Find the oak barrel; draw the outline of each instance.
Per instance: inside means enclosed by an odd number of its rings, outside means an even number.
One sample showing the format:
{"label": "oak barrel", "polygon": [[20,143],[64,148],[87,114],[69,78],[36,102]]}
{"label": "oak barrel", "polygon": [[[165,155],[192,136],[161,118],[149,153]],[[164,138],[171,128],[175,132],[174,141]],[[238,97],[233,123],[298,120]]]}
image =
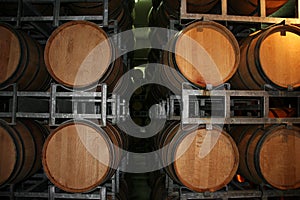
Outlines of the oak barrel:
{"label": "oak barrel", "polygon": [[265,127],[261,125],[247,126],[240,126],[234,127],[231,131],[232,135],[237,143],[240,154],[240,163],[239,170],[242,175],[250,181],[256,184],[268,184],[274,187],[283,190],[294,189],[300,187],[300,165],[299,161],[300,139],[300,130],[297,126],[288,127],[284,125],[273,125]]}
{"label": "oak barrel", "polygon": [[271,27],[263,31],[259,31],[249,36],[242,42],[240,47],[241,55],[241,59],[240,64],[236,73],[231,80],[232,87],[238,89],[264,89],[264,86],[267,84],[278,89],[288,89],[289,87],[296,88],[300,86],[299,65],[300,59],[299,55],[300,51],[299,47],[300,43],[300,28],[292,25],[276,25],[278,26]]}
{"label": "oak barrel", "polygon": [[[165,27],[169,27],[170,23],[170,20],[179,20],[180,16],[180,7],[181,3],[180,0],[164,0],[158,4],[153,5],[153,7],[149,12],[149,16],[148,20],[151,22],[149,26]],[[206,13],[210,11],[219,1],[220,0],[187,0],[187,12],[190,13]]]}
{"label": "oak barrel", "polygon": [[297,113],[296,109],[294,108],[286,108],[282,107],[284,108],[270,108],[269,111],[268,117],[271,118],[284,118],[295,117]]}
{"label": "oak barrel", "polygon": [[40,169],[41,165],[41,155],[44,139],[47,133],[45,129],[41,127],[38,123],[32,120],[17,120],[16,125],[10,126],[5,120],[0,120],[0,183],[0,187],[7,184],[17,183],[27,178],[32,175]]}
{"label": "oak barrel", "polygon": [[[123,5],[122,1],[120,0],[108,0],[108,15],[109,21],[114,20],[118,21],[118,26],[122,31],[127,30],[132,28],[132,20],[130,12],[130,2],[127,2],[127,6]],[[104,6],[103,2],[91,3],[93,2],[86,3],[81,3],[67,3],[66,5],[62,4],[69,9],[70,9],[71,13],[77,15],[103,15],[104,13]],[[113,21],[111,24],[113,25]]]}
{"label": "oak barrel", "polygon": [[[239,46],[233,34],[224,26],[218,23],[211,21],[198,21],[189,25],[177,34],[172,40],[169,45],[169,52],[165,51],[163,55],[163,64],[176,69],[189,81],[193,84],[199,87],[205,87],[208,83],[213,86],[217,86],[229,80],[237,70],[240,58]],[[166,71],[161,74],[172,74]],[[176,86],[175,80],[170,80]]]}
{"label": "oak barrel", "polygon": [[[259,0],[228,0],[228,11],[230,14],[245,15],[258,15],[260,14],[259,10],[260,4]],[[267,16],[273,13],[283,6],[284,4],[288,2],[288,0],[266,0],[266,14]]]}
{"label": "oak barrel", "polygon": [[114,174],[117,167],[122,156],[121,148],[125,146],[122,139],[121,134],[118,130],[108,123],[106,127],[100,128],[91,122],[85,121],[70,121],[63,124],[53,131],[46,141],[43,150],[43,165],[45,173],[51,182],[59,188],[68,192],[86,192],[91,190],[108,180]]}
{"label": "oak barrel", "polygon": [[180,127],[180,123],[174,122],[169,125],[161,135],[160,134],[157,143],[161,152],[161,159],[166,171],[171,178],[177,182],[182,184],[192,190],[197,192],[214,191],[220,189],[230,182],[234,176],[238,168],[239,159],[238,150],[234,141],[226,132],[219,128],[214,126],[212,130],[207,130],[204,126],[194,127]]}
{"label": "oak barrel", "polygon": [[66,86],[76,88],[82,88],[97,84],[99,82],[105,82],[111,89],[115,85],[120,76],[122,75],[124,70],[121,59],[116,58],[116,50],[105,31],[92,22],[84,21],[70,21],[60,26],[52,33],[47,42],[44,55],[46,65],[49,72],[56,81]]}
{"label": "oak barrel", "polygon": [[1,23],[0,26],[0,70],[0,87],[4,87],[8,85],[13,83],[17,83],[20,90],[44,90],[48,89],[50,81],[50,77],[46,69],[43,58],[43,51],[41,47],[38,42],[33,39],[29,36],[23,32],[15,29],[11,26],[7,24]]}

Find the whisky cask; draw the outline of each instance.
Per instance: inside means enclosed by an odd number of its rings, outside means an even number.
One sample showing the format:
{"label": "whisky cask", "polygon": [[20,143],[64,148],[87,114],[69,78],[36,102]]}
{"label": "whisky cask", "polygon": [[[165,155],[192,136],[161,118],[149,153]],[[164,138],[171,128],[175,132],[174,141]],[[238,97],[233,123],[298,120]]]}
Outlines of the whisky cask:
{"label": "whisky cask", "polygon": [[264,89],[264,86],[267,84],[275,88],[285,90],[289,88],[296,88],[300,86],[299,66],[300,58],[298,55],[300,54],[300,49],[298,48],[300,44],[300,30],[297,26],[289,25],[278,25],[262,31],[259,31],[251,35],[242,42],[240,47],[241,57],[240,64],[236,73],[232,78],[231,83],[233,88],[238,89]]}
{"label": "whisky cask", "polygon": [[46,65],[49,72],[54,79],[59,83],[68,87],[79,88],[83,88],[103,82],[107,83],[108,87],[113,88],[119,78],[123,73],[124,68],[121,59],[116,58],[116,50],[105,31],[92,22],[84,21],[71,21],[60,26],[52,33],[47,42],[44,55]]}
{"label": "whisky cask", "polygon": [[47,139],[43,148],[43,165],[45,173],[51,182],[59,188],[68,192],[87,192],[104,183],[111,178],[119,164],[122,154],[120,148],[123,148],[125,145],[118,130],[108,123],[106,127],[101,128],[90,122],[86,121],[72,121],[63,124],[53,131]]}
{"label": "whisky cask", "polygon": [[299,160],[300,130],[297,126],[288,127],[284,125],[274,125],[265,127],[256,125],[252,126],[246,126],[240,126],[234,127],[231,131],[233,137],[237,143],[240,154],[240,163],[239,170],[242,175],[250,181],[257,184],[269,184],[275,188],[285,190],[299,188],[300,184],[300,165]]}
{"label": "whisky cask", "polygon": [[183,185],[196,192],[213,191],[220,189],[230,182],[238,169],[239,157],[238,150],[234,141],[228,133],[217,127],[215,127],[211,130],[207,130],[204,126],[194,127],[180,127],[180,123],[177,122],[170,124],[160,136],[157,142],[158,142],[161,153],[161,159],[166,171],[173,180]]}
{"label": "whisky cask", "polygon": [[32,120],[18,120],[15,125],[10,126],[6,121],[0,120],[0,182],[0,186],[7,184],[17,183],[29,177],[39,170],[41,166],[41,155],[43,143],[47,133],[46,129],[42,128],[38,123]]}
{"label": "whisky cask", "polygon": [[270,108],[269,111],[268,117],[271,118],[283,118],[296,117],[296,113],[297,113],[295,108]]}
{"label": "whisky cask", "polygon": [[33,39],[29,36],[23,32],[15,29],[11,26],[7,24],[1,23],[0,26],[0,70],[0,88],[6,86],[10,84],[17,83],[19,90],[44,90],[48,89],[50,81],[50,77],[46,69],[42,55],[43,51],[41,47],[38,42]]}
{"label": "whisky cask", "polygon": [[[191,24],[186,27],[173,38],[169,45],[169,52],[165,51],[163,55],[163,64],[167,65],[174,69],[178,70],[183,77],[191,83],[198,87],[205,87],[209,84],[213,86],[217,86],[228,81],[234,74],[237,70],[240,58],[239,46],[233,34],[224,26],[218,23],[210,21],[199,21]],[[168,72],[168,68],[164,68],[167,69],[161,74],[165,75],[165,79],[171,79],[168,81],[176,85],[181,85],[178,75],[174,81],[174,77],[171,77],[172,72]]]}
{"label": "whisky cask", "polygon": [[[132,21],[130,9],[131,9],[131,2],[125,2],[127,3],[126,7],[125,4],[124,6],[121,0],[108,0],[108,8],[107,12],[109,21],[112,26],[114,22],[111,20],[116,20],[118,23],[118,29],[119,27],[121,31],[127,30],[132,28]],[[71,13],[75,15],[104,15],[104,6],[103,2],[86,3],[80,2],[82,3],[71,3],[63,4],[61,5],[69,9],[70,9]]]}

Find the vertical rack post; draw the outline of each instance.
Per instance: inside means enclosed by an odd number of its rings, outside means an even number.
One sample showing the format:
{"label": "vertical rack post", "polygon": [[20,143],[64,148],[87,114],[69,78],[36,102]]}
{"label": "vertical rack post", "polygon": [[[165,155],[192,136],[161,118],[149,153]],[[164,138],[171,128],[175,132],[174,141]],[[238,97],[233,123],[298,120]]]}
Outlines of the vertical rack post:
{"label": "vertical rack post", "polygon": [[230,95],[229,93],[225,91],[224,101],[225,105],[225,108],[224,113],[225,111],[224,115],[225,113],[224,117],[228,119],[229,117],[230,119],[231,109],[230,111],[231,101]]}
{"label": "vertical rack post", "polygon": [[106,196],[107,190],[106,192],[106,187],[101,187],[100,190],[100,199],[102,200],[106,200]]}
{"label": "vertical rack post", "polygon": [[104,2],[103,1],[104,6],[102,7],[104,7],[103,18],[103,24],[104,26],[108,26],[108,0],[103,0]]}
{"label": "vertical rack post", "polygon": [[300,19],[300,0],[298,0],[297,3],[297,18]]}
{"label": "vertical rack post", "polygon": [[180,14],[181,16],[185,16],[187,13],[187,2],[186,1],[188,0],[181,0]]}
{"label": "vertical rack post", "polygon": [[182,107],[181,114],[182,118],[181,119],[181,123],[187,123],[189,116],[189,96],[185,89],[183,87],[182,90],[182,101],[181,103]]}
{"label": "vertical rack post", "polygon": [[55,186],[51,185],[50,185],[48,189],[48,199],[51,200],[55,200]]}
{"label": "vertical rack post", "polygon": [[9,187],[9,198],[10,200],[14,200],[15,199],[14,194],[14,184],[10,184]]}
{"label": "vertical rack post", "polygon": [[60,8],[60,0],[56,0],[54,1],[53,14],[53,18],[54,16],[53,21],[54,19],[53,24],[54,27],[58,27],[59,26],[59,22]]}
{"label": "vertical rack post", "polygon": [[49,117],[50,117],[49,122],[50,127],[51,125],[55,125],[55,118],[56,102],[56,85],[54,84],[51,85],[50,101],[49,106],[50,106],[50,110]]}
{"label": "vertical rack post", "polygon": [[23,0],[18,0],[17,17],[16,27],[19,28],[21,27],[21,19],[23,12]]}
{"label": "vertical rack post", "polygon": [[13,98],[12,102],[13,106],[12,104],[11,117],[11,124],[14,125],[15,125],[16,121],[17,104],[17,95],[18,89],[17,84],[13,84]]}
{"label": "vertical rack post", "polygon": [[111,187],[112,191],[112,200],[115,200],[116,188],[116,175],[115,173],[111,179],[112,183]]}
{"label": "vertical rack post", "polygon": [[101,118],[103,126],[106,126],[107,108],[106,110],[107,106],[107,85],[105,84],[100,85],[102,86],[101,89],[102,92],[101,97]]}
{"label": "vertical rack post", "polygon": [[264,118],[268,118],[269,110],[269,95],[265,93],[264,97],[263,98],[264,103],[263,104],[263,110]]}
{"label": "vertical rack post", "polygon": [[260,0],[260,7],[259,5],[260,11],[260,16],[262,17],[266,17],[266,0]]}
{"label": "vertical rack post", "polygon": [[221,10],[222,14],[223,15],[227,15],[227,0],[222,0],[221,2],[222,6],[221,4],[222,10],[222,12]]}

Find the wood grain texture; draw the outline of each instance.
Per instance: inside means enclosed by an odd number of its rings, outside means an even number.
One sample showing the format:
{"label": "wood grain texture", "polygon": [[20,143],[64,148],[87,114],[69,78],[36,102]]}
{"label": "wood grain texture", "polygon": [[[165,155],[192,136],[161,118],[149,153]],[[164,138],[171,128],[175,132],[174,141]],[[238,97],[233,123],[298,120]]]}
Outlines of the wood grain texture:
{"label": "wood grain texture", "polygon": [[238,148],[240,153],[240,163],[239,170],[242,175],[250,181],[256,184],[268,184],[278,189],[285,190],[300,188],[300,164],[299,157],[300,129],[295,126],[287,127],[283,125],[260,126],[256,125],[253,126],[239,126],[231,130],[233,136],[238,144]]}
{"label": "wood grain texture", "polygon": [[0,171],[0,185],[5,184],[13,172],[15,166],[17,161],[16,159],[17,155],[17,148],[13,138],[8,132],[7,128],[3,126],[1,122],[0,131],[0,160],[1,158],[0,166],[1,164]]}
{"label": "wood grain texture", "polygon": [[215,191],[222,188],[231,181],[237,170],[238,166],[238,150],[232,138],[226,133],[218,129],[210,130],[203,128],[195,131],[183,138],[176,150],[175,155],[177,159],[174,164],[176,174],[181,182],[189,188],[197,192],[210,191]]}
{"label": "wood grain texture", "polygon": [[247,125],[244,126],[236,126],[232,128],[230,132],[235,141],[236,141],[239,152],[239,167],[238,171],[246,178],[250,181],[254,183],[258,181],[254,179],[250,171],[247,166],[247,145],[251,137],[253,135],[248,133],[254,133],[257,127],[245,126]]}
{"label": "wood grain texture", "polygon": [[271,118],[284,118],[293,117],[297,116],[297,112],[295,108],[271,108],[270,107],[268,116]]}
{"label": "wood grain texture", "polygon": [[300,75],[299,77],[300,67],[299,65],[300,61],[300,35],[300,28],[297,34],[289,31],[284,32],[286,35],[281,35],[282,33],[278,31],[267,36],[262,42],[260,46],[259,57],[260,64],[262,69],[270,81],[279,86],[285,88],[289,86],[294,86],[296,87],[300,85]]}
{"label": "wood grain texture", "polygon": [[175,181],[197,192],[214,191],[220,189],[230,182],[238,169],[239,157],[238,150],[234,141],[230,136],[219,128],[215,127],[211,130],[206,130],[204,126],[197,127],[189,126],[182,128],[178,122],[172,122],[160,135],[156,141],[157,146],[161,149],[161,159],[169,176]]}
{"label": "wood grain texture", "polygon": [[16,32],[14,32],[8,27],[4,26],[0,26],[0,69],[1,67],[0,74],[0,84],[8,80],[13,74],[18,67],[19,64],[21,59],[21,48],[18,36],[17,36]]}
{"label": "wood grain texture", "polygon": [[82,87],[94,84],[102,77],[109,68],[113,57],[113,52],[111,44],[105,32],[94,23],[85,21],[72,21],[64,24],[57,28],[51,35],[46,45],[44,57],[47,68],[49,72],[56,81],[70,87]]}
{"label": "wood grain texture", "polygon": [[1,120],[0,123],[1,150],[0,163],[0,185],[4,184],[13,183],[17,183],[27,178],[33,174],[40,169],[41,165],[41,151],[44,139],[42,131],[37,123],[31,120],[20,120],[15,123],[17,124],[13,126],[9,126],[6,121]]}
{"label": "wood grain texture", "polygon": [[276,128],[272,130],[272,134],[270,134],[265,138],[260,150],[259,160],[259,164],[261,172],[264,178],[268,183],[274,187],[285,190],[299,188],[300,186],[300,129],[295,127],[291,129],[282,126]]}
{"label": "wood grain texture", "polygon": [[79,122],[69,122],[57,128],[46,140],[43,150],[43,164],[44,170],[50,181],[63,190],[70,192],[85,192],[90,190],[103,183],[113,175],[114,171],[118,165],[122,155],[116,148],[118,146],[122,148],[122,139],[115,128],[110,125],[102,129],[96,127],[90,123],[77,121]]}
{"label": "wood grain texture", "polygon": [[50,77],[45,67],[42,55],[43,50],[39,44],[25,33],[21,31],[15,29],[7,24],[0,24],[0,65],[1,69],[0,74],[0,87],[3,87],[9,84],[16,83],[18,84],[18,89],[23,90],[45,90],[49,88],[50,82]]}
{"label": "wood grain texture", "polygon": [[300,76],[298,75],[299,69],[299,55],[300,52],[298,47],[300,43],[300,30],[298,27],[290,25],[279,25],[270,28],[263,31],[259,31],[251,35],[241,43],[241,61],[236,74],[235,74],[231,80],[232,85],[234,89],[263,89],[264,85],[268,84],[279,89],[286,89],[290,87],[296,88],[300,86]]}
{"label": "wood grain texture", "polygon": [[204,87],[208,84],[215,86],[222,84],[231,78],[237,70],[240,58],[240,54],[238,44],[232,33],[223,26],[215,22],[195,22],[183,29],[174,41],[174,51],[175,55],[169,54],[169,56],[175,56],[170,61],[175,63],[166,63],[171,66],[174,65],[181,73],[184,77],[197,86]]}

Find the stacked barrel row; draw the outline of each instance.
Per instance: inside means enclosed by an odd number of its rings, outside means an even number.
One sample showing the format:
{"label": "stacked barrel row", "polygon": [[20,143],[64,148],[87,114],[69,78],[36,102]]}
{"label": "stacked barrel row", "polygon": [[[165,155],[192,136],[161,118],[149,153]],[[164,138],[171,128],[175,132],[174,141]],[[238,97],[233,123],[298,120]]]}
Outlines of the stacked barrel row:
{"label": "stacked barrel row", "polygon": [[231,128],[227,134],[220,126],[215,126],[211,129],[207,129],[203,126],[182,126],[177,122],[171,122],[156,138],[156,148],[160,150],[160,158],[167,174],[171,178],[177,183],[197,192],[214,191],[221,189],[227,185],[234,177],[237,172],[242,175],[245,179],[251,183],[259,185],[267,185],[280,190],[288,190],[295,189],[300,187],[299,182],[300,176],[299,172],[300,168],[299,159],[300,128],[298,126],[276,125],[242,125]]}
{"label": "stacked barrel row", "polygon": [[[38,170],[42,163],[44,170],[50,181],[63,190],[70,192],[84,192],[89,191],[106,182],[113,176],[123,155],[121,149],[127,149],[128,144],[125,136],[120,130],[108,123],[106,127],[100,128],[95,123],[87,121],[68,121],[61,125],[50,134],[41,135],[42,131],[38,132],[39,128],[34,120],[19,120],[15,126],[9,126],[6,122],[1,120],[1,162],[0,187],[4,186],[9,183],[17,183],[28,178]],[[86,21],[71,21],[63,24],[53,31],[46,44],[44,49],[28,34],[13,28],[7,24],[0,24],[0,43],[1,47],[0,60],[1,64],[0,79],[1,88],[17,82],[19,90],[42,91],[47,90],[50,85],[50,76],[56,82],[75,90],[90,88],[104,82],[108,85],[108,90],[112,91],[118,80],[125,71],[125,67],[118,53],[119,49],[108,36],[109,28],[104,30],[97,24]],[[116,19],[118,23],[118,30],[126,30],[131,28],[132,24],[131,17],[123,1],[109,1],[109,20]],[[103,3],[73,3],[61,6],[66,6],[78,15],[89,14],[99,15],[103,9]]]}
{"label": "stacked barrel row", "polygon": [[[164,27],[168,26],[171,19],[179,20],[181,5],[181,0],[170,1],[172,0],[152,0],[152,7],[149,13],[149,26],[155,26]],[[235,0],[227,0],[227,13],[230,15],[258,16],[260,15],[260,2],[256,0],[243,1]],[[186,13],[204,13],[221,14],[221,0],[185,0],[186,4]],[[272,14],[278,10],[286,4],[287,4],[288,0],[280,0],[276,1],[270,0],[266,0],[266,15],[268,16]]]}
{"label": "stacked barrel row", "polygon": [[126,149],[128,144],[126,139],[119,130],[109,124],[105,128],[100,128],[93,123],[87,121],[67,122],[57,128],[49,136],[49,129],[37,122],[33,120],[26,119],[18,120],[15,125],[9,125],[8,121],[0,119],[1,154],[0,187],[10,184],[18,183],[28,178],[39,170],[43,164],[44,170],[49,179],[58,187],[65,191],[72,192],[84,192],[89,191],[104,183],[111,178],[118,166],[123,155],[121,149]]}
{"label": "stacked barrel row", "polygon": [[[123,30],[127,30],[132,28],[132,19],[131,15],[135,2],[132,0],[127,0],[123,1],[119,0],[107,0],[108,4],[108,8],[107,13],[110,24],[114,24],[113,20],[118,22],[119,29]],[[93,2],[79,1],[70,2],[66,1],[61,1],[59,9],[60,16],[80,16],[87,15],[89,16],[104,15],[104,1],[98,1]],[[49,16],[53,15],[53,2],[49,1],[50,2],[29,2],[29,4],[22,5],[21,13],[25,16],[33,16],[37,15],[42,16]],[[8,17],[9,16],[16,17],[18,9],[18,2],[14,1],[10,2],[0,2],[0,16]],[[26,8],[30,5],[30,9]]]}
{"label": "stacked barrel row", "polygon": [[[229,29],[220,23],[209,21],[198,21],[188,24],[175,33],[171,33],[169,39],[167,34],[163,35],[157,35],[162,29],[152,29],[149,36],[154,48],[165,45],[164,51],[152,50],[149,55],[149,60],[155,62],[159,61],[166,66],[160,72],[161,79],[168,85],[172,84],[171,92],[161,86],[156,90],[160,98],[164,98],[173,93],[181,95],[182,82],[188,82],[196,88],[204,89],[208,86],[217,87],[226,82],[230,82],[233,89],[261,90],[268,86],[279,90],[298,89],[300,82],[300,77],[296,71],[299,71],[299,54],[300,30],[298,26],[290,25],[276,25],[257,31],[238,41]],[[263,184],[269,185],[275,188],[285,190],[299,188],[299,173],[300,165],[297,158],[300,139],[300,130],[297,126],[277,125],[255,125],[235,126],[231,129],[226,129],[228,133],[221,127],[215,126],[211,129],[195,126],[182,126],[177,122],[169,124],[156,138],[156,149],[161,149],[160,158],[167,174],[176,182],[196,192],[213,191],[219,190],[231,181],[237,172],[241,174],[250,182],[258,185]],[[168,0],[162,1],[153,1],[153,6],[149,14],[149,26],[166,28],[170,26],[170,20],[179,20],[179,9],[180,1],[170,4]],[[228,1],[228,14],[251,15],[258,15],[258,1]],[[269,118],[280,117],[296,117],[295,108],[270,108]],[[213,12],[219,1],[206,1],[205,10],[191,10],[192,2],[187,0],[187,6],[188,12],[202,13]],[[278,9],[288,1],[266,1],[267,16]]]}
{"label": "stacked barrel row", "polygon": [[51,182],[64,191],[73,192],[86,192],[96,188],[98,185],[102,185],[113,176],[123,156],[123,150],[127,149],[128,144],[126,138],[122,132],[115,127],[108,123],[106,127],[100,127],[95,123],[88,121],[71,121],[63,124],[53,131],[53,132],[47,139],[44,145],[43,154],[43,165],[45,173]]}
{"label": "stacked barrel row", "polygon": [[0,167],[0,188],[6,184],[12,184],[17,183],[29,177],[35,173],[41,168],[42,160],[41,158],[43,143],[49,132],[47,128],[39,123],[33,120],[17,120],[16,125],[10,126],[7,119],[0,119],[0,160],[1,158]]}

